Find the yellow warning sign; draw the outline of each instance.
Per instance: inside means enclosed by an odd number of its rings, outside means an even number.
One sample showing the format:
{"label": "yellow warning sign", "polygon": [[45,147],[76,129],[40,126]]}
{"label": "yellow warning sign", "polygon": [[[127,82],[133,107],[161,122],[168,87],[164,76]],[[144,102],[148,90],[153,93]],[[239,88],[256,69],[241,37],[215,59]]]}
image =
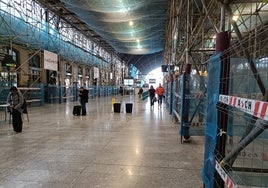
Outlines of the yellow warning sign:
{"label": "yellow warning sign", "polygon": [[116,99],[114,98],[112,98],[112,107],[113,105],[116,101]]}

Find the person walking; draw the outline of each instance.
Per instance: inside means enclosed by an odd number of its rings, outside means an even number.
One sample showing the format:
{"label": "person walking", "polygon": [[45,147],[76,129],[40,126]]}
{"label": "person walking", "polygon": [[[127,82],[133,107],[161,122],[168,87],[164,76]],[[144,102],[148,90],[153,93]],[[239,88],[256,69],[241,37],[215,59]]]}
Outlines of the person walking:
{"label": "person walking", "polygon": [[150,100],[150,104],[152,108],[154,106],[155,98],[155,90],[153,86],[151,84],[149,91],[148,89]]}
{"label": "person walking", "polygon": [[140,88],[138,94],[140,99],[142,96],[143,91],[142,87]]}
{"label": "person walking", "polygon": [[121,95],[122,97],[123,95],[123,87],[121,86],[120,85],[119,92]]}
{"label": "person walking", "polygon": [[160,106],[161,107],[164,94],[165,90],[164,89],[161,85],[161,83],[159,83],[159,85],[156,89],[155,91],[158,97],[158,106]]}
{"label": "person walking", "polygon": [[7,103],[11,104],[10,105],[12,116],[12,123],[14,132],[19,133],[23,132],[22,131],[22,127],[23,123],[22,118],[23,109],[22,108],[24,101],[23,95],[22,94],[15,86],[11,86],[10,88],[10,92],[8,96]]}
{"label": "person walking", "polygon": [[83,88],[82,86],[79,91],[80,102],[82,111],[82,114],[83,116],[86,115],[86,103],[88,103],[88,95],[89,91],[88,90]]}

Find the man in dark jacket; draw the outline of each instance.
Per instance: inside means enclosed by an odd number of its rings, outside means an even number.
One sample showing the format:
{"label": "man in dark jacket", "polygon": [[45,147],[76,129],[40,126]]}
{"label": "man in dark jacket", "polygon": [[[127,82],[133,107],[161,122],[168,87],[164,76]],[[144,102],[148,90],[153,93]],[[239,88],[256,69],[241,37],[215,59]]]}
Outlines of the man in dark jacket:
{"label": "man in dark jacket", "polygon": [[150,104],[152,108],[154,105],[155,99],[156,101],[155,94],[155,90],[153,86],[151,85],[149,90],[148,91],[150,99]]}
{"label": "man in dark jacket", "polygon": [[86,115],[86,104],[88,101],[88,95],[89,91],[88,90],[83,88],[82,86],[79,91],[80,102],[82,111],[82,115]]}
{"label": "man in dark jacket", "polygon": [[139,93],[138,91],[139,98],[142,98],[142,95],[143,91],[142,86],[139,90]]}

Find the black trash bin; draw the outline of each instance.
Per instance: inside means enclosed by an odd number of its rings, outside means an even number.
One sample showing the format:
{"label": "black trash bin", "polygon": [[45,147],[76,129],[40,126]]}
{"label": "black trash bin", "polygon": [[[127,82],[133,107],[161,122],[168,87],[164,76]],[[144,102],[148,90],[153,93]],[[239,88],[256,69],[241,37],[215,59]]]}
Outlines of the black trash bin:
{"label": "black trash bin", "polygon": [[132,113],[132,109],[133,105],[132,103],[126,103],[125,105],[126,109],[126,113]]}
{"label": "black trash bin", "polygon": [[114,112],[115,113],[120,113],[121,105],[121,103],[115,103],[113,104]]}

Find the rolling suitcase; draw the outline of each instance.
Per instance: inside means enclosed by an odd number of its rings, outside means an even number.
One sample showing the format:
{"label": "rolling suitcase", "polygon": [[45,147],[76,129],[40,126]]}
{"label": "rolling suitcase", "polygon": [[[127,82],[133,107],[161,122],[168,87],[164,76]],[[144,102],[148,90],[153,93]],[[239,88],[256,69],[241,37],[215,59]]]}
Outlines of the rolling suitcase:
{"label": "rolling suitcase", "polygon": [[78,116],[80,116],[81,112],[81,106],[79,105],[77,105],[73,107],[73,115]]}

